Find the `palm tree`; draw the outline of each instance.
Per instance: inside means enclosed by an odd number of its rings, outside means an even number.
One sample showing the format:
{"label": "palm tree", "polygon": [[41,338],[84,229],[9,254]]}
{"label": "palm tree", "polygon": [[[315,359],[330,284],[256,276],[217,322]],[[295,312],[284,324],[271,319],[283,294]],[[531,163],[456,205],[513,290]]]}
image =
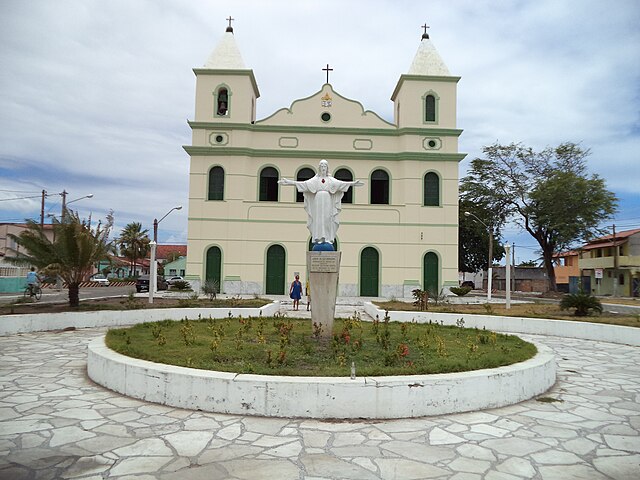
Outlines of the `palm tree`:
{"label": "palm tree", "polygon": [[135,275],[137,259],[146,257],[150,250],[150,242],[147,229],[142,230],[142,224],[138,222],[133,222],[126,225],[117,241],[123,256],[131,261],[132,268],[131,266],[130,276]]}
{"label": "palm tree", "polygon": [[34,266],[47,275],[59,275],[68,286],[69,305],[76,308],[79,304],[79,286],[92,272],[95,264],[100,261],[109,259],[111,248],[108,238],[113,222],[112,213],[108,214],[104,226],[100,221],[94,230],[87,221],[81,220],[76,212],[67,209],[65,216],[59,220],[54,218],[53,225],[54,236],[52,241],[47,238],[40,224],[31,220],[27,220],[27,228],[18,235],[8,234],[24,250],[13,257],[7,259],[13,263]]}

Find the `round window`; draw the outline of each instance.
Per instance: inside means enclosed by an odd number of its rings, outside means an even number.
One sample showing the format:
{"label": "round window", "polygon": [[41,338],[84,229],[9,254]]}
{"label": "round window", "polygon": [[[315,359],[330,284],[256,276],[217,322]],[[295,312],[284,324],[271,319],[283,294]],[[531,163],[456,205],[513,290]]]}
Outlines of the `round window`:
{"label": "round window", "polygon": [[330,121],[331,117],[331,114],[327,112],[323,112],[321,116],[322,121],[326,122]]}
{"label": "round window", "polygon": [[218,135],[215,137],[215,141],[218,143],[222,143],[224,139],[225,138],[221,135]]}
{"label": "round window", "polygon": [[428,146],[432,148],[435,148],[437,144],[435,140],[429,140],[428,142]]}

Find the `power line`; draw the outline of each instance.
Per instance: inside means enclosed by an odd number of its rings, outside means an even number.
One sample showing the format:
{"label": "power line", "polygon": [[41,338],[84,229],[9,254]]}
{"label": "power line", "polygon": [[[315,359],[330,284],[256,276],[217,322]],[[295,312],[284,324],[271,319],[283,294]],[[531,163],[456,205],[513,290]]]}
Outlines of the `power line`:
{"label": "power line", "polygon": [[35,198],[41,198],[42,195],[40,194],[41,195],[29,196],[12,198],[0,199],[0,201],[6,201],[19,200]]}

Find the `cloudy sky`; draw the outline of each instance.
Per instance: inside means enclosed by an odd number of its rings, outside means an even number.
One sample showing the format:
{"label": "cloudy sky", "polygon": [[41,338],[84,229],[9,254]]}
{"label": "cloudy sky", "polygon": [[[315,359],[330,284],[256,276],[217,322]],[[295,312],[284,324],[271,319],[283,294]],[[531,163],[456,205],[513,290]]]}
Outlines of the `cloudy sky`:
{"label": "cloudy sky", "polygon": [[[245,0],[223,1],[211,0],[0,0],[0,223],[40,217],[40,198],[28,198],[47,190],[46,213],[59,215],[62,198],[56,193],[66,190],[70,201],[91,193],[95,196],[72,204],[82,215],[100,219],[113,208],[118,229],[135,220],[147,227],[177,204],[186,207],[169,215],[160,225],[159,242],[186,243],[189,157],[181,147],[191,142],[187,120],[193,118],[195,77],[191,68],[202,66],[224,32],[228,15],[233,16],[236,39],[247,67],[253,69],[259,86],[258,119],[319,90],[325,80],[324,64],[335,68],[330,80],[335,90],[392,121],[391,95],[400,74],[407,72],[420,41],[422,23],[430,24],[430,37],[453,75],[463,77],[458,86],[458,127],[464,129],[459,150],[469,155],[460,165],[461,177],[485,144],[519,142],[538,149],[572,140],[591,150],[588,170],[605,178],[608,187],[620,197],[620,209],[614,220],[619,231],[640,226],[640,3],[636,0],[441,0],[402,1],[364,0]],[[505,239],[517,244],[517,261],[536,257],[534,239],[511,228],[505,232]]]}

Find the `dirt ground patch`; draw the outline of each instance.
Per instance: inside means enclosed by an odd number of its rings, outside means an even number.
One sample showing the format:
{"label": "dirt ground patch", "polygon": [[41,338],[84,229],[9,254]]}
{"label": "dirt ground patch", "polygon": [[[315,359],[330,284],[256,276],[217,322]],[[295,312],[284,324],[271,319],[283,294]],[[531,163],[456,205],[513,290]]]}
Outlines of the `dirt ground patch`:
{"label": "dirt ground patch", "polygon": [[151,305],[146,298],[110,297],[101,299],[81,300],[79,308],[72,308],[66,303],[45,303],[41,302],[9,304],[0,304],[0,315],[46,313],[54,313],[107,310],[124,310],[170,308],[259,308],[271,302],[267,299],[258,298],[244,299],[237,298],[216,300],[201,299],[197,300],[174,298],[155,298]]}

